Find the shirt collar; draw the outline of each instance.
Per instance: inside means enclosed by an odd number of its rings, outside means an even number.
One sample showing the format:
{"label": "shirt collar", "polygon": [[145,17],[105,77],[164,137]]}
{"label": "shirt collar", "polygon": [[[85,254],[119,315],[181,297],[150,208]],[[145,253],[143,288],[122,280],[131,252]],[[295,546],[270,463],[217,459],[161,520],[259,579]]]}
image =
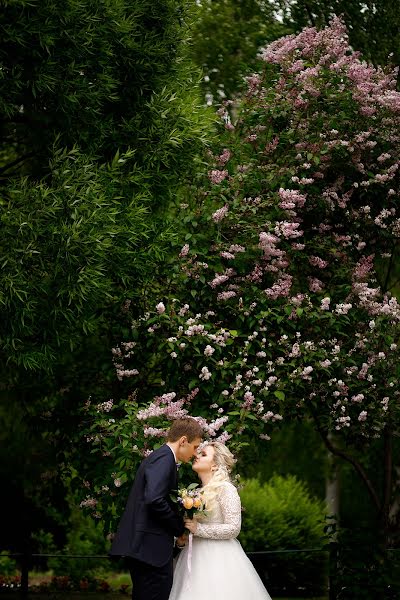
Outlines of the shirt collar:
{"label": "shirt collar", "polygon": [[173,454],[175,462],[177,465],[181,463],[179,463],[177,462],[176,455],[172,447],[167,444],[166,444],[170,449]]}

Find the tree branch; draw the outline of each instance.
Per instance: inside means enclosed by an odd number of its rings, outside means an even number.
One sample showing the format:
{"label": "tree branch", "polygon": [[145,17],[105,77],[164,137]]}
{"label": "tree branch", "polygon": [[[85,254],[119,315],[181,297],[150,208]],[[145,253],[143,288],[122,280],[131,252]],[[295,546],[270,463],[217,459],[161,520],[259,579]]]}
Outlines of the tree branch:
{"label": "tree branch", "polygon": [[0,175],[14,166],[15,166],[20,163],[25,161],[27,158],[31,158],[34,154],[35,153],[31,152],[27,154],[22,156],[8,164],[0,169]]}
{"label": "tree branch", "polygon": [[392,437],[392,433],[390,425],[386,424],[384,431],[384,477],[383,500],[381,511],[381,516],[387,520],[389,512],[390,501],[391,497],[392,479],[392,470],[393,466],[392,462],[393,458]]}

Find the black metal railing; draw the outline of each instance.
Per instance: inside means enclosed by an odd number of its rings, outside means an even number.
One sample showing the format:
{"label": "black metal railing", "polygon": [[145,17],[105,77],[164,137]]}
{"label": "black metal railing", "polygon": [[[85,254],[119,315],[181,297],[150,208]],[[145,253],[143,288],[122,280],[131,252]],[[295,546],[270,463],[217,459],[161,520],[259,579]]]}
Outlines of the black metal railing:
{"label": "black metal railing", "polygon": [[[294,555],[315,553],[321,555],[325,559],[326,583],[324,592],[327,596],[328,600],[337,600],[337,594],[336,584],[337,578],[337,548],[336,544],[332,544],[327,548],[288,549],[276,550],[267,550],[251,552],[246,553],[254,565],[262,580],[267,589],[269,589],[269,578],[268,573],[272,557],[282,555]],[[17,590],[23,600],[27,600],[29,593],[29,574],[33,569],[31,565],[39,560],[51,558],[76,559],[111,560],[108,555],[94,555],[72,554],[50,553],[46,554],[42,553],[26,553],[17,553],[1,554],[4,556],[15,559],[19,563],[20,579],[20,585],[12,591]],[[389,552],[400,552],[400,549],[388,549]],[[304,594],[307,595],[307,590],[304,588]]]}
{"label": "black metal railing", "polygon": [[[20,577],[20,584],[18,588],[14,588],[12,592],[18,591],[23,600],[27,600],[29,593],[29,573],[33,569],[31,565],[36,561],[50,558],[77,559],[112,560],[108,555],[85,555],[81,554],[41,553],[10,553],[1,555],[16,559],[19,565]],[[254,565],[262,580],[267,588],[269,584],[268,569],[268,559],[273,556],[285,554],[292,555],[316,553],[324,555],[327,562],[329,559],[329,552],[325,549],[313,548],[307,549],[291,549],[264,551],[250,552],[246,553]],[[336,596],[332,596],[330,592],[332,585],[328,578],[324,592],[329,594],[329,600],[335,600]]]}

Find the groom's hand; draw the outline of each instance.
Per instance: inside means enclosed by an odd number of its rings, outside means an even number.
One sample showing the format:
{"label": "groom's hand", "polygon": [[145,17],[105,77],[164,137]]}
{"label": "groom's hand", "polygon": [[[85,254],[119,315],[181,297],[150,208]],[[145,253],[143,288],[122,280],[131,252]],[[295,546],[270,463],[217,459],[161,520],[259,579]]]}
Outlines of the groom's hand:
{"label": "groom's hand", "polygon": [[176,546],[179,548],[183,548],[186,544],[187,540],[187,536],[188,535],[184,534],[182,535],[176,539]]}

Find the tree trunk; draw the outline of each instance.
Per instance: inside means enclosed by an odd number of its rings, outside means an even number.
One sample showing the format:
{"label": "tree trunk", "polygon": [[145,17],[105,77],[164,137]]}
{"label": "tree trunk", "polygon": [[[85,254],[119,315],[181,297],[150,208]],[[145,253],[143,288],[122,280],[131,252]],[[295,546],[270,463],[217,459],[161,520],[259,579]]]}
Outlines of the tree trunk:
{"label": "tree trunk", "polygon": [[326,501],[328,508],[328,515],[335,515],[336,524],[339,520],[340,501],[339,474],[339,466],[335,457],[328,451],[328,471],[326,479],[326,485],[325,489]]}

